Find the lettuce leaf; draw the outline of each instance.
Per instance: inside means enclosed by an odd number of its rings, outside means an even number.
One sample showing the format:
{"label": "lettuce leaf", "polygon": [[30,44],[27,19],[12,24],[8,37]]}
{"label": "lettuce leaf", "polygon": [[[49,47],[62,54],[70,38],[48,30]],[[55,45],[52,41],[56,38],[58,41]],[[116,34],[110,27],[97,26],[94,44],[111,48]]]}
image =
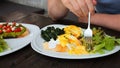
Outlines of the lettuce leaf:
{"label": "lettuce leaf", "polygon": [[120,39],[115,39],[116,42],[119,46],[120,42]]}
{"label": "lettuce leaf", "polygon": [[93,48],[92,52],[95,53],[97,52],[101,54],[105,53],[105,49],[106,50],[110,51],[113,50],[117,43],[119,46],[120,42],[120,38],[117,39],[114,37],[106,35],[104,31],[100,29],[95,29],[94,27],[93,31],[94,35],[93,36]]}
{"label": "lettuce leaf", "polygon": [[105,49],[108,50],[113,50],[115,46],[115,39],[114,41],[115,38],[114,37],[106,36],[105,37],[105,38],[103,42],[105,42]]}

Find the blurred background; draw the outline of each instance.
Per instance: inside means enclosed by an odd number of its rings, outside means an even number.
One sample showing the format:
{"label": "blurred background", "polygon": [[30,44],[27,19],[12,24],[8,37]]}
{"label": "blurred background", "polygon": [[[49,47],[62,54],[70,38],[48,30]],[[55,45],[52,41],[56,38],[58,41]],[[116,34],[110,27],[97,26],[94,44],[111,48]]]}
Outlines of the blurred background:
{"label": "blurred background", "polygon": [[[17,11],[18,12],[22,12],[26,14],[33,13],[44,14],[42,15],[48,16],[47,11],[47,0],[0,0],[0,16],[7,16],[11,13]],[[76,16],[73,14],[69,12],[67,16],[66,15],[65,19],[69,19],[75,21],[77,20]]]}
{"label": "blurred background", "polygon": [[47,0],[9,0],[9,1],[21,4],[30,6],[38,8],[42,8],[46,10],[47,10]]}

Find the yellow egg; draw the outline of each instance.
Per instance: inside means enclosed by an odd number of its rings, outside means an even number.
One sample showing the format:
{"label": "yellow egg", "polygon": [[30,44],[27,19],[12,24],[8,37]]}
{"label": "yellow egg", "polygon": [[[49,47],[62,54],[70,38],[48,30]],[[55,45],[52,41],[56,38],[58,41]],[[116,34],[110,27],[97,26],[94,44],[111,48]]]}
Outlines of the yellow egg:
{"label": "yellow egg", "polygon": [[65,47],[68,43],[68,39],[66,38],[67,36],[67,34],[63,34],[63,35],[58,36],[58,40],[59,40],[62,47]]}
{"label": "yellow egg", "polygon": [[75,47],[68,51],[69,54],[78,54],[76,55],[83,54],[87,54],[89,53],[85,50],[85,46],[78,46],[76,47]]}
{"label": "yellow egg", "polygon": [[61,45],[64,47],[68,45],[69,44],[77,46],[81,46],[81,42],[74,36],[69,34],[64,34],[59,36],[58,35],[58,40],[59,40]]}
{"label": "yellow egg", "polygon": [[74,25],[68,25],[70,26],[66,26],[64,29],[65,33],[67,34],[71,34],[76,37],[78,38],[78,37],[82,36],[83,32],[81,28]]}

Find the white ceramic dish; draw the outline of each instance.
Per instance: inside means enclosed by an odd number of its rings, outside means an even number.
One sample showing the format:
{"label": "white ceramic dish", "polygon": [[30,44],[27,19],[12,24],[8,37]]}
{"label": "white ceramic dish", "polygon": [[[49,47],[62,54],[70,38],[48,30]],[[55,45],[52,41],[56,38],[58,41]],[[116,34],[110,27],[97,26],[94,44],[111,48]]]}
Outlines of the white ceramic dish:
{"label": "white ceramic dish", "polygon": [[[115,53],[120,50],[120,46],[116,46],[112,51],[106,51],[105,54],[95,54],[81,55],[72,55],[65,53],[56,52],[45,50],[43,49],[42,45],[44,41],[44,40],[40,35],[40,33],[31,43],[31,47],[37,52],[44,55],[51,57],[57,58],[68,59],[87,59],[94,58],[101,57],[113,54],[114,53]],[[54,24],[53,25],[49,25],[41,29],[41,30],[45,30],[47,27],[52,26],[62,28],[66,25],[62,25]]]}
{"label": "white ceramic dish", "polygon": [[30,34],[22,38],[17,38],[5,39],[5,40],[8,44],[10,48],[10,50],[6,50],[6,51],[0,53],[0,56],[3,56],[14,52],[21,49],[26,46],[28,45],[26,44],[29,44],[40,32],[40,30],[38,26],[30,24],[28,24],[20,23],[27,28],[30,32]]}

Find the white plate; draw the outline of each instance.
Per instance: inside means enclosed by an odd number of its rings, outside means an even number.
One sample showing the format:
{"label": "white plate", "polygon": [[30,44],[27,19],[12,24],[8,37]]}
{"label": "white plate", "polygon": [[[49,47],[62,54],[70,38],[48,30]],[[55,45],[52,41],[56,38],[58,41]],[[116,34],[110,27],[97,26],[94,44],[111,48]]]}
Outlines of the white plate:
{"label": "white plate", "polygon": [[36,25],[28,24],[20,23],[27,28],[30,32],[30,34],[22,38],[17,38],[5,39],[5,40],[8,44],[8,45],[11,49],[10,50],[6,50],[6,51],[0,53],[0,56],[3,56],[14,52],[28,45],[40,32],[40,28],[37,26]]}
{"label": "white plate", "polygon": [[[40,33],[31,43],[31,47],[37,52],[44,55],[56,58],[69,59],[87,59],[94,58],[101,57],[105,56],[110,55],[120,50],[120,46],[116,46],[112,51],[106,51],[105,54],[95,54],[81,55],[70,55],[66,53],[55,52],[46,50],[43,49],[42,45],[44,41],[44,40],[40,35]],[[41,29],[41,30],[45,30],[47,27],[52,26],[62,28],[66,25],[52,24],[54,25],[49,25]]]}

